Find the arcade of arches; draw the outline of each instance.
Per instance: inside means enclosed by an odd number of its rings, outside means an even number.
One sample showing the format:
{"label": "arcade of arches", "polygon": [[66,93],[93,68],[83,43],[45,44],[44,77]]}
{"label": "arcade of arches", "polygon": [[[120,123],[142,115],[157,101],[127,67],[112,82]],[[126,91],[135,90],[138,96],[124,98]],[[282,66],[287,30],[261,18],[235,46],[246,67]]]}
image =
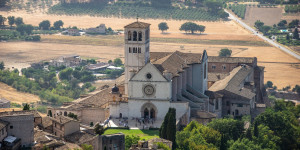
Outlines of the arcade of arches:
{"label": "arcade of arches", "polygon": [[153,104],[149,102],[147,103],[145,103],[141,108],[141,117],[144,118],[152,119],[156,118],[157,110],[156,106]]}

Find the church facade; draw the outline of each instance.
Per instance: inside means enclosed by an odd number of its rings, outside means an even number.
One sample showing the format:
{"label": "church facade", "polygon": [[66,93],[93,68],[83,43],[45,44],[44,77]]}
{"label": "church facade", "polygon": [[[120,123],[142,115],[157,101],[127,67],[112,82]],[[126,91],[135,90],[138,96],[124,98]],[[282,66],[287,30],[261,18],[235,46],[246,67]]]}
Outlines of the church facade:
{"label": "church facade", "polygon": [[208,66],[206,50],[202,54],[198,53],[184,53],[176,51],[174,52],[150,52],[150,24],[137,21],[126,26],[125,27],[125,44],[124,48],[125,56],[125,78],[124,85],[125,91],[123,96],[127,97],[128,101],[122,101],[109,104],[110,116],[114,118],[143,118],[159,120],[163,120],[167,112],[170,107],[176,109],[176,120],[188,123],[191,118],[191,112],[196,111],[208,112],[209,106],[208,97],[203,94],[207,89],[207,64]]}

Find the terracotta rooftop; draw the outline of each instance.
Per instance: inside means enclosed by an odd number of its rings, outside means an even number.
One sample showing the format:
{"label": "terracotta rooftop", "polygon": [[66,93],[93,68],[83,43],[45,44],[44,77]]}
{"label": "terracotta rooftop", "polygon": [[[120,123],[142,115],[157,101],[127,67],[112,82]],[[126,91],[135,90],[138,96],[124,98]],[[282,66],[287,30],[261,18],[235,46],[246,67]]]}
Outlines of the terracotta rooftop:
{"label": "terracotta rooftop", "polygon": [[201,63],[202,61],[202,54],[198,53],[184,53],[177,51],[174,52],[151,52],[150,54],[151,58],[150,60],[153,65],[161,72],[167,71],[173,74],[173,76],[177,76],[179,72],[183,72],[183,68],[190,67],[187,65]]}
{"label": "terracotta rooftop", "polygon": [[223,79],[230,74],[228,73],[208,73],[208,81],[215,82]]}
{"label": "terracotta rooftop", "polygon": [[59,123],[64,124],[65,124],[72,121],[77,121],[69,117],[61,116],[62,115],[51,118],[51,120],[52,120]]}
{"label": "terracotta rooftop", "polygon": [[252,99],[255,95],[250,89],[246,88],[240,86],[248,75],[253,71],[253,68],[249,66],[245,65],[234,68],[229,75],[222,80],[220,80],[214,83],[209,89],[209,91],[211,91],[215,92],[224,90],[232,93],[243,97],[248,99]]}
{"label": "terracotta rooftop", "polygon": [[46,116],[47,117],[43,117],[42,120],[42,125],[44,128],[48,127],[52,125],[52,122],[50,117]]}
{"label": "terracotta rooftop", "polygon": [[32,110],[26,111],[20,110],[22,111],[8,111],[0,112],[0,117],[3,116],[11,116],[24,115],[28,115],[33,114],[35,118],[36,117],[41,117],[37,111],[36,110]]}
{"label": "terracotta rooftop", "polygon": [[76,131],[78,132],[75,132],[65,137],[65,139],[67,142],[79,144],[79,145],[83,143],[87,142],[97,137],[97,136],[84,132],[80,131]]}
{"label": "terracotta rooftop", "polygon": [[146,23],[138,21],[134,22],[125,26],[124,28],[148,28],[151,24]]}
{"label": "terracotta rooftop", "polygon": [[212,56],[208,56],[208,60],[209,64],[211,62],[216,62],[231,63],[237,63],[241,64],[244,63],[249,64],[254,62],[255,60],[256,62],[256,57],[226,57]]}

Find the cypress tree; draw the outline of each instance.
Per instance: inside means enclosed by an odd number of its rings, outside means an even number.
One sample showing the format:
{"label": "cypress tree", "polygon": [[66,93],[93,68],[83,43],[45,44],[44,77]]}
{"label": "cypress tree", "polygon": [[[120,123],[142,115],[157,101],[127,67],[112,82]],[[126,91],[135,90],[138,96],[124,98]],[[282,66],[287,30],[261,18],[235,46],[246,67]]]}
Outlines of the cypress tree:
{"label": "cypress tree", "polygon": [[167,138],[166,131],[167,131],[168,119],[169,121],[168,117],[169,119],[170,108],[168,112],[169,113],[167,113],[161,126],[159,130],[159,137],[165,139]]}
{"label": "cypress tree", "polygon": [[257,121],[255,121],[254,126],[254,133],[253,133],[255,137],[258,137],[259,132],[258,129],[258,125]]}
{"label": "cypress tree", "polygon": [[220,150],[226,150],[226,143],[225,145],[226,142],[223,134],[222,133],[221,138]]}
{"label": "cypress tree", "polygon": [[23,110],[30,110],[30,106],[26,103],[23,108]]}
{"label": "cypress tree", "polygon": [[299,35],[297,27],[294,31],[293,36],[293,38],[299,40]]}
{"label": "cypress tree", "polygon": [[167,138],[165,139],[172,141],[173,145],[172,144],[172,149],[175,149],[176,147],[176,140],[175,142],[176,136],[176,109],[174,108],[170,108],[169,111],[170,112],[169,115],[168,123],[167,128]]}

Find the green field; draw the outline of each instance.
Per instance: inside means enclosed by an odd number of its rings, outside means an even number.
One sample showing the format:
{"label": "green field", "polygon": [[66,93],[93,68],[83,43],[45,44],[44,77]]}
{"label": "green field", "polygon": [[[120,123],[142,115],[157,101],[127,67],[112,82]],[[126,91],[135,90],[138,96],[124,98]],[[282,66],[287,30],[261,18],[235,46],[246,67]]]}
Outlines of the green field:
{"label": "green field", "polygon": [[104,133],[104,135],[110,134],[121,133],[125,134],[125,136],[127,135],[131,135],[140,136],[141,139],[149,140],[150,139],[157,138],[159,137],[159,133],[158,130],[135,130],[119,129],[107,129]]}

